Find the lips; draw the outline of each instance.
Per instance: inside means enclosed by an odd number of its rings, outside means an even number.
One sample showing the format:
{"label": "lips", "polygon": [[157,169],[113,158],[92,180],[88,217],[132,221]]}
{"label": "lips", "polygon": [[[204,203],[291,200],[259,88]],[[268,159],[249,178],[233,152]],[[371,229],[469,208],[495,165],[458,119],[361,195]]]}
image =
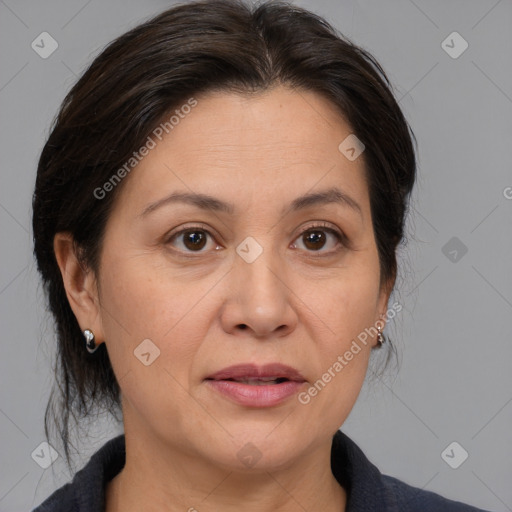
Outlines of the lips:
{"label": "lips", "polygon": [[248,363],[227,367],[205,378],[206,385],[215,392],[240,406],[255,408],[269,408],[283,404],[297,394],[306,382],[303,376],[295,369],[289,366],[278,363],[267,364],[263,366]]}
{"label": "lips", "polygon": [[305,381],[304,377],[295,369],[289,366],[278,363],[273,363],[261,366],[250,363],[231,366],[223,369],[207,377],[206,380],[225,381],[232,381],[256,386],[280,384],[289,381],[297,382],[301,383]]}

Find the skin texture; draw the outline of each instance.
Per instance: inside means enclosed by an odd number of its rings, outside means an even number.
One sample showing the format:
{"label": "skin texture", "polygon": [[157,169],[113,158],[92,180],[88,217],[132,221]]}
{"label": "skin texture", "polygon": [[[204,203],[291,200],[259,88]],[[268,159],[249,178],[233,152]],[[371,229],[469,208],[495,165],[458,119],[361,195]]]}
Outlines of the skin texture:
{"label": "skin texture", "polygon": [[[305,406],[294,396],[277,406],[262,409],[239,406],[210,388],[204,378],[231,364],[280,362],[298,369],[307,381],[304,390],[320,378],[363,330],[372,326],[385,314],[391,285],[379,290],[379,259],[373,231],[363,155],[351,162],[337,148],[352,130],[327,100],[310,91],[294,91],[281,86],[249,97],[221,91],[196,97],[198,104],[129,174],[107,225],[98,276],[79,267],[67,233],[57,234],[54,245],[71,306],[82,329],[92,329],[98,343],[105,342],[121,391],[127,451],[126,467],[107,486],[107,511],[240,510],[250,511],[345,510],[346,494],[332,474],[329,464],[332,436],[347,418],[361,389],[375,337]],[[207,211],[182,203],[168,203],[141,217],[144,207],[177,191],[209,194],[234,206],[234,214]],[[361,213],[337,203],[317,204],[295,212],[283,211],[296,197],[337,186],[359,204]],[[300,231],[319,224],[340,230],[348,239],[346,246],[321,226],[326,242],[311,243]],[[199,224],[210,233],[199,252],[175,232]],[[253,237],[264,250],[254,262],[248,264],[235,250],[247,236]],[[133,352],[147,338],[159,348],[160,356],[146,367]],[[261,459],[250,469],[236,455],[250,441],[261,452]]]}

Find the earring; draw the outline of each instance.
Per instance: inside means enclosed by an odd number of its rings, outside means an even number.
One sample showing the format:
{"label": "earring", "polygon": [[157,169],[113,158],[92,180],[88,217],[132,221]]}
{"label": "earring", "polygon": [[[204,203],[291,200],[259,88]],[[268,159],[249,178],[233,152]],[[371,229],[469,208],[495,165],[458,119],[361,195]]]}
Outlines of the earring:
{"label": "earring", "polygon": [[381,327],[379,325],[377,326],[378,332],[377,339],[379,348],[384,344],[385,340],[385,339],[381,331]]}
{"label": "earring", "polygon": [[86,342],[86,347],[88,352],[92,354],[93,353],[99,348],[99,347],[100,346],[95,344],[95,339],[94,335],[92,331],[86,328],[83,332]]}

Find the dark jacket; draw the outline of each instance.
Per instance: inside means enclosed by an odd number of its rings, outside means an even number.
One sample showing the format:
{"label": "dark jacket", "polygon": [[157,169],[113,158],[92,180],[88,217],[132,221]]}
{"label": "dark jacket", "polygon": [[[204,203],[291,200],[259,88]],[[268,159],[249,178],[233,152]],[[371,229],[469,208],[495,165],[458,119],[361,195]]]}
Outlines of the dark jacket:
{"label": "dark jacket", "polygon": [[[392,477],[384,475],[370,462],[356,444],[339,430],[334,436],[331,453],[331,469],[336,479],[347,491],[348,499],[346,512],[485,512],[480,509],[444,498],[434,493],[410,486]],[[58,489],[32,512],[104,512],[105,484],[120,472],[125,462],[125,440],[123,434],[109,441],[93,455],[85,467],[76,474],[71,482]]]}

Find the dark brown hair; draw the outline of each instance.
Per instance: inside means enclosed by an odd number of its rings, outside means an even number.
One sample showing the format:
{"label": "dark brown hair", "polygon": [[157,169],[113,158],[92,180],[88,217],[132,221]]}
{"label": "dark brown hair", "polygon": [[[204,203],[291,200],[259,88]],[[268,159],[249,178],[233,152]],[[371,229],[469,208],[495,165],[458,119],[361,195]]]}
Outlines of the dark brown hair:
{"label": "dark brown hair", "polygon": [[83,265],[98,274],[104,227],[124,181],[99,200],[95,193],[144,143],[151,132],[169,112],[199,93],[221,90],[243,94],[256,93],[283,84],[295,89],[312,91],[328,99],[365,146],[364,158],[373,225],[380,262],[381,284],[390,283],[394,286],[397,270],[396,249],[404,237],[404,220],[416,173],[413,134],[393,96],[388,78],[378,63],[369,53],[355,45],[317,15],[285,2],[271,1],[251,7],[238,0],[204,0],[177,5],[112,41],[94,60],[65,98],[39,160],[33,202],[34,253],[55,322],[57,335],[56,384],[45,413],[45,433],[49,437],[50,418],[54,420],[69,464],[69,429],[71,417],[77,422],[98,408],[112,412],[119,411],[120,391],[104,344],[92,355],[85,350],[83,335],[68,302],[53,248],[54,234],[63,231],[70,232]]}

